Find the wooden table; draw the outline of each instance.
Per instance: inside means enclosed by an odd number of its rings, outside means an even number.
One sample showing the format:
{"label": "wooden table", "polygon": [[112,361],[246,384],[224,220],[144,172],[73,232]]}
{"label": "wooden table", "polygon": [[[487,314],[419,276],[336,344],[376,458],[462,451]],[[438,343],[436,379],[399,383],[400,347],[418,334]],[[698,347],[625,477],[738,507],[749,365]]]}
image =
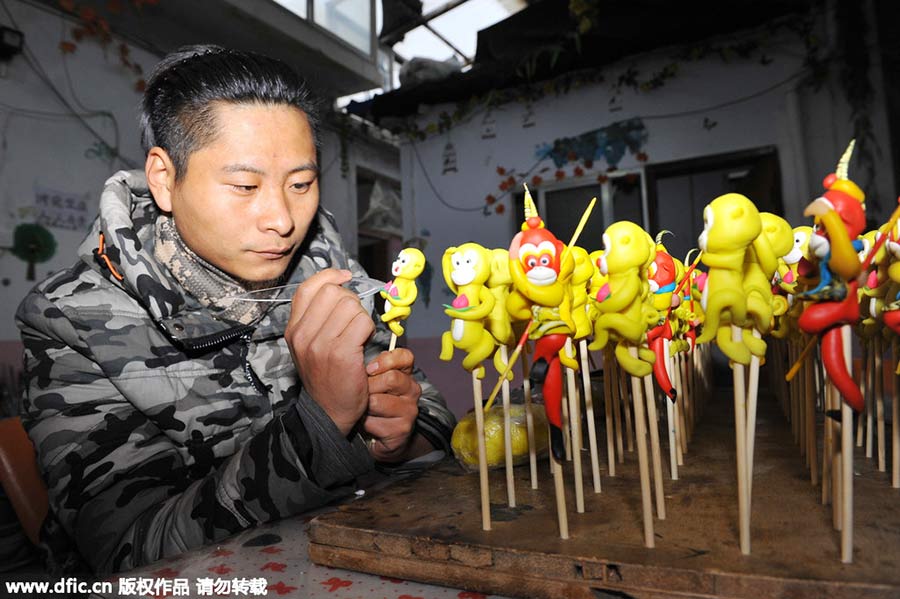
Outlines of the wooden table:
{"label": "wooden table", "polygon": [[740,598],[781,597],[900,597],[900,492],[890,488],[890,480],[858,452],[856,456],[855,543],[854,564],[841,564],[839,533],[832,528],[831,508],[820,505],[820,488],[812,486],[777,400],[761,391],[752,508],[752,555],[742,557],[738,544],[733,404],[723,397],[707,404],[704,420],[698,425],[678,481],[671,481],[664,471],[668,519],[655,522],[656,549],[643,547],[636,454],[628,454],[617,478],[608,478],[603,468],[603,494],[587,494],[585,514],[575,514],[570,464],[567,470],[570,540],[558,539],[552,484],[546,460],[540,463],[541,489],[530,490],[527,465],[516,469],[518,509],[507,509],[503,471],[491,472],[493,531],[481,531],[477,474],[466,474],[451,460],[414,479],[405,481],[378,494],[319,517],[311,522],[309,551],[313,562],[364,572],[512,596],[558,598],[607,596],[594,591],[609,591],[642,597],[719,597]]}

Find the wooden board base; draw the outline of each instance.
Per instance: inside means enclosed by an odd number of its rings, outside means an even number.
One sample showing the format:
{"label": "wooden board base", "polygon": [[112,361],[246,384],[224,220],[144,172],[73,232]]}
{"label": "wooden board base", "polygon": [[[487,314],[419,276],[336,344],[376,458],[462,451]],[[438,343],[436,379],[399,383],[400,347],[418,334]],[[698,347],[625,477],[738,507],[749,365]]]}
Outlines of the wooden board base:
{"label": "wooden board base", "polygon": [[541,489],[530,490],[528,465],[516,469],[518,507],[510,510],[505,504],[505,482],[502,470],[491,472],[493,531],[480,530],[478,474],[465,474],[455,463],[445,462],[416,479],[403,482],[312,521],[310,533],[310,556],[316,563],[483,592],[537,598],[626,596],[645,597],[700,597],[757,598],[761,597],[900,598],[900,494],[863,454],[856,453],[855,547],[853,564],[841,564],[839,533],[832,528],[830,507],[819,504],[820,490],[812,485],[775,398],[760,392],[752,509],[752,555],[742,557],[738,544],[733,405],[724,395],[709,403],[675,482],[664,468],[668,519],[655,521],[656,549],[643,547],[637,459],[633,452],[612,479],[603,468],[603,493],[586,495],[586,514],[575,514],[571,464],[567,464],[567,497],[571,538],[564,541],[558,538],[552,483],[546,461],[540,462]]}

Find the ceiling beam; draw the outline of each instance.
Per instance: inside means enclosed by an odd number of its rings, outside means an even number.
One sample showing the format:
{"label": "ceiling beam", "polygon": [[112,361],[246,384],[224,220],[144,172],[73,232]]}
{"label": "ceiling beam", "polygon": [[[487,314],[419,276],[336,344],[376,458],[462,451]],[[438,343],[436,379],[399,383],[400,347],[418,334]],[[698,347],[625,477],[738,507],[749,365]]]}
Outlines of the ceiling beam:
{"label": "ceiling beam", "polygon": [[415,17],[408,22],[397,27],[379,36],[382,42],[392,45],[400,40],[405,34],[421,25],[425,25],[432,20],[467,2],[469,0],[450,0],[445,4],[426,14]]}

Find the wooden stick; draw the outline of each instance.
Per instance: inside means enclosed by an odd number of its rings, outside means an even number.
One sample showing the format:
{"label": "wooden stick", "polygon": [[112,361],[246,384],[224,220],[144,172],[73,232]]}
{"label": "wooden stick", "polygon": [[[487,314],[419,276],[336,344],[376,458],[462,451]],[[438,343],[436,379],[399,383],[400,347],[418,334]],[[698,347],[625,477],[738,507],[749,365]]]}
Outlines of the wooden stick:
{"label": "wooden stick", "polygon": [[569,394],[568,389],[564,389],[564,396],[562,399],[561,412],[562,410],[562,431],[564,440],[565,452],[565,457],[567,462],[572,461],[572,441],[569,405]]}
{"label": "wooden stick", "polygon": [[801,353],[797,358],[785,377],[786,381],[790,382],[799,370],[800,366],[806,358],[815,348],[819,337],[813,336]]}
{"label": "wooden stick", "polygon": [[[649,475],[649,468],[646,441],[646,432],[644,428],[645,421],[640,378],[631,376],[632,396],[635,414],[635,424],[637,435],[637,441],[641,488],[644,541],[646,547],[651,548],[655,547],[655,542],[653,526],[652,503]],[[637,348],[630,346],[629,351],[632,357],[637,358]]]}
{"label": "wooden stick", "polygon": [[[736,451],[738,492],[739,530],[740,544],[742,554],[750,555],[750,529],[749,496],[747,492],[747,468],[746,429],[746,410],[744,372],[744,365],[735,362],[732,367],[733,373]],[[732,339],[737,342],[742,342],[742,329],[732,324]]]}
{"label": "wooden stick", "polygon": [[599,458],[592,390],[588,360],[588,355],[587,342],[584,338],[579,341],[579,353],[581,361],[582,379],[585,395],[586,418],[588,427],[589,447],[590,451],[594,492],[598,493],[602,492],[599,468]]}
{"label": "wooden stick", "polygon": [[616,436],[617,459],[618,463],[624,463],[624,451],[622,421],[622,398],[618,366],[611,349],[607,348],[604,358],[604,364],[609,366],[610,385],[612,392],[611,396],[613,403],[613,414]]}
{"label": "wooden stick", "polygon": [[[670,400],[665,399],[668,435],[670,474],[672,480],[678,480],[678,463],[676,447],[676,424],[674,406]],[[664,355],[666,358],[666,368],[671,379],[673,374],[672,363],[668,353],[669,349],[669,341],[664,339]],[[678,402],[683,402],[683,391],[676,376],[674,383]]]}
{"label": "wooden stick", "polygon": [[[584,513],[584,496],[581,452],[582,442],[579,409],[576,388],[575,371],[570,368],[566,368],[566,377],[568,392],[568,399],[570,419],[570,426],[572,437],[572,449],[574,468],[574,482],[576,498],[576,513]],[[574,358],[571,338],[566,338],[565,351],[567,357]]]}
{"label": "wooden stick", "polygon": [[800,398],[799,387],[795,385],[794,393],[791,394],[790,413],[790,419],[793,439],[795,443],[799,445],[799,414]]}
{"label": "wooden stick", "polygon": [[[797,402],[798,406],[799,434],[799,440],[800,454],[804,461],[804,466],[808,468],[809,462],[809,457],[807,454],[807,443],[806,439],[807,431],[806,421],[805,396],[803,388],[804,379],[802,375],[797,377],[798,387]],[[751,468],[751,479],[753,473]]]}
{"label": "wooden stick", "polygon": [[645,400],[651,443],[651,451],[654,481],[656,496],[657,515],[660,520],[665,520],[666,514],[661,461],[661,450],[659,438],[659,430],[658,417],[652,375],[646,375],[644,379]]}
{"label": "wooden stick", "polygon": [[876,336],[874,349],[876,362],[875,377],[875,397],[877,450],[878,468],[879,472],[886,472],[885,426],[884,387],[884,373],[882,372],[883,358],[883,348],[880,338]]}
{"label": "wooden stick", "polygon": [[[677,431],[676,440],[680,446],[682,437],[683,437],[685,448],[688,444],[690,439],[689,423],[690,419],[690,400],[691,392],[688,379],[687,365],[685,353],[678,353],[670,358],[670,363],[673,369],[672,377],[677,390],[678,396],[677,400],[673,409],[673,414],[676,419],[676,427]],[[680,465],[683,465],[683,457]]]}
{"label": "wooden stick", "polygon": [[691,424],[693,407],[693,387],[690,378],[690,366],[687,358],[687,354],[679,353],[676,357],[676,363],[680,377],[681,387],[682,391],[679,392],[681,405],[678,411],[679,415],[679,424],[683,424],[681,431],[685,438],[685,446],[689,445],[691,440],[692,428]]}
{"label": "wooden stick", "polygon": [[472,370],[473,399],[476,423],[476,430],[478,446],[482,521],[482,526],[485,531],[491,530],[491,520],[489,490],[488,469],[487,463],[484,430],[484,412],[482,408],[482,389],[481,380],[477,378],[476,370]]}
{"label": "wooden stick", "polygon": [[[853,559],[853,470],[853,411],[846,402],[841,401],[842,429],[842,509],[841,554],[843,563],[852,563]],[[849,325],[844,325],[841,329],[844,351],[844,357],[848,369],[852,369],[851,356],[851,331]],[[883,379],[882,373],[877,371],[878,378]]]}
{"label": "wooden stick", "polygon": [[[895,374],[893,389],[892,406],[892,487],[900,490],[900,376]],[[893,356],[895,361],[900,365],[900,347],[895,339],[893,346]]]}
{"label": "wooden stick", "polygon": [[[508,505],[512,508],[516,507],[516,500],[512,442],[512,430],[510,398],[510,387],[508,378],[504,376],[502,379],[502,400],[504,423],[505,467],[508,501]],[[499,350],[501,353],[501,360],[506,364],[508,359],[508,354],[506,346],[501,344]]]}
{"label": "wooden stick", "polygon": [[688,424],[691,428],[691,435],[693,435],[703,402],[704,391],[702,376],[698,370],[701,364],[701,358],[702,350],[699,348],[695,348],[684,357],[687,364],[687,371],[690,378],[690,401],[691,405]]}
{"label": "wooden stick", "polygon": [[[834,529],[840,532],[843,520],[841,512],[843,495],[842,490],[842,428],[841,423],[835,421],[832,425],[832,489],[831,493],[832,499],[832,516]],[[829,409],[839,411],[842,400],[833,383],[829,380],[828,387],[830,392]]]}
{"label": "wooden stick", "polygon": [[531,489],[538,489],[538,484],[536,450],[532,396],[528,359],[527,355],[523,353],[521,358],[523,377],[523,387],[525,404],[527,435],[529,451],[529,459],[531,483]]}
{"label": "wooden stick", "polygon": [[553,475],[560,537],[562,539],[568,539],[569,535],[567,515],[567,509],[565,501],[565,491],[563,477],[562,466],[550,450],[549,454],[551,471]]}
{"label": "wooden stick", "polygon": [[866,416],[866,458],[870,459],[873,457],[874,417],[875,410],[874,406],[876,369],[875,368],[875,354],[874,339],[870,343],[866,344],[869,348],[868,355],[865,359],[868,366],[868,370],[866,379],[865,394]]}
{"label": "wooden stick", "polygon": [[[609,476],[616,477],[615,439],[614,438],[613,405],[614,401],[613,396],[612,366],[608,358],[608,353],[604,352],[603,367],[604,393],[604,403],[607,449],[607,459]],[[619,450],[621,454],[621,435],[619,438]]]}
{"label": "wooden stick", "polygon": [[807,429],[807,455],[809,459],[811,484],[814,486],[818,483],[818,453],[816,435],[816,415],[814,373],[814,367],[811,360],[808,359],[804,367],[804,394]]}
{"label": "wooden stick", "polygon": [[[832,478],[833,436],[833,419],[826,416],[824,420],[823,445],[822,472],[822,505],[829,505],[831,501],[832,487],[833,483]],[[824,380],[817,377],[817,388],[821,390],[823,398],[823,408],[826,413],[831,409],[830,393],[825,385]],[[820,371],[821,367],[817,360],[817,371]]]}
{"label": "wooden stick", "polygon": [[[674,407],[674,413],[676,428],[676,456],[679,467],[684,465],[684,455],[688,450],[688,439],[687,428],[685,418],[685,403],[679,391],[679,397]],[[679,382],[679,388],[683,390],[683,384],[680,383],[681,377],[680,372],[676,371],[675,377]]]}
{"label": "wooden stick", "polygon": [[620,390],[623,400],[622,404],[624,412],[626,425],[625,430],[627,445],[628,452],[634,452],[634,429],[632,423],[632,411],[627,402],[627,373],[620,366]]}
{"label": "wooden stick", "polygon": [[396,347],[397,342],[398,338],[396,334],[392,332],[390,341],[388,351],[393,351]]}
{"label": "wooden stick", "polygon": [[[752,496],[756,419],[759,380],[760,358],[754,355],[751,358],[747,399],[747,418],[746,422],[747,448],[747,484],[748,506],[752,506]],[[755,328],[752,332],[754,337],[761,338],[761,334]],[[802,411],[798,400],[798,412]]]}
{"label": "wooden stick", "polygon": [[[860,374],[863,385],[863,391],[866,415],[868,415],[870,409],[871,393],[870,395],[869,377],[871,373],[869,366],[869,360],[870,350],[868,340],[861,339],[861,370]],[[859,448],[863,447],[864,439],[864,420],[862,417],[857,420],[856,439],[856,446]]]}
{"label": "wooden stick", "polygon": [[528,323],[518,342],[503,371],[497,381],[487,401],[484,405],[483,411],[489,411],[501,388],[504,380],[512,369],[528,339],[528,337],[532,327],[535,323],[532,318]]}

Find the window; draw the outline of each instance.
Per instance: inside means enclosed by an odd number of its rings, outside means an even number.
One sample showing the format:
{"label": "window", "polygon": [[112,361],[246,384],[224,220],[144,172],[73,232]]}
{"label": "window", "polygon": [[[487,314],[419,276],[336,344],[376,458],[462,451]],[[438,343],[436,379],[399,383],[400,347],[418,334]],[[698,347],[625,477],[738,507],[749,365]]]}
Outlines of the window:
{"label": "window", "polygon": [[308,18],[307,11],[308,0],[275,0],[276,3],[281,5],[290,11],[304,19]]}
{"label": "window", "polygon": [[751,199],[760,211],[783,215],[780,173],[777,152],[773,147],[647,166],[650,220],[653,230],[652,234],[662,229],[670,230],[674,235],[665,237],[664,242],[669,253],[683,261],[689,249],[697,247],[697,239],[703,228],[703,208],[718,196],[731,192],[740,193]]}
{"label": "window", "polygon": [[367,55],[371,54],[372,48],[372,0],[314,0],[313,16],[314,22],[350,44]]}
{"label": "window", "polygon": [[374,41],[373,20],[375,8],[375,0],[273,0],[278,4],[300,17],[307,20],[311,20],[316,24],[368,56],[372,55]]}
{"label": "window", "polygon": [[[568,181],[561,184],[552,184],[533,192],[538,211],[547,226],[563,243],[568,243],[590,201],[595,196],[598,200],[576,244],[589,252],[603,248],[602,235],[606,228],[615,221],[630,220],[646,228],[644,213],[643,175],[641,171],[621,171],[610,174],[605,182],[577,180]],[[523,197],[521,193],[516,195],[514,232],[518,231],[524,218]]]}

